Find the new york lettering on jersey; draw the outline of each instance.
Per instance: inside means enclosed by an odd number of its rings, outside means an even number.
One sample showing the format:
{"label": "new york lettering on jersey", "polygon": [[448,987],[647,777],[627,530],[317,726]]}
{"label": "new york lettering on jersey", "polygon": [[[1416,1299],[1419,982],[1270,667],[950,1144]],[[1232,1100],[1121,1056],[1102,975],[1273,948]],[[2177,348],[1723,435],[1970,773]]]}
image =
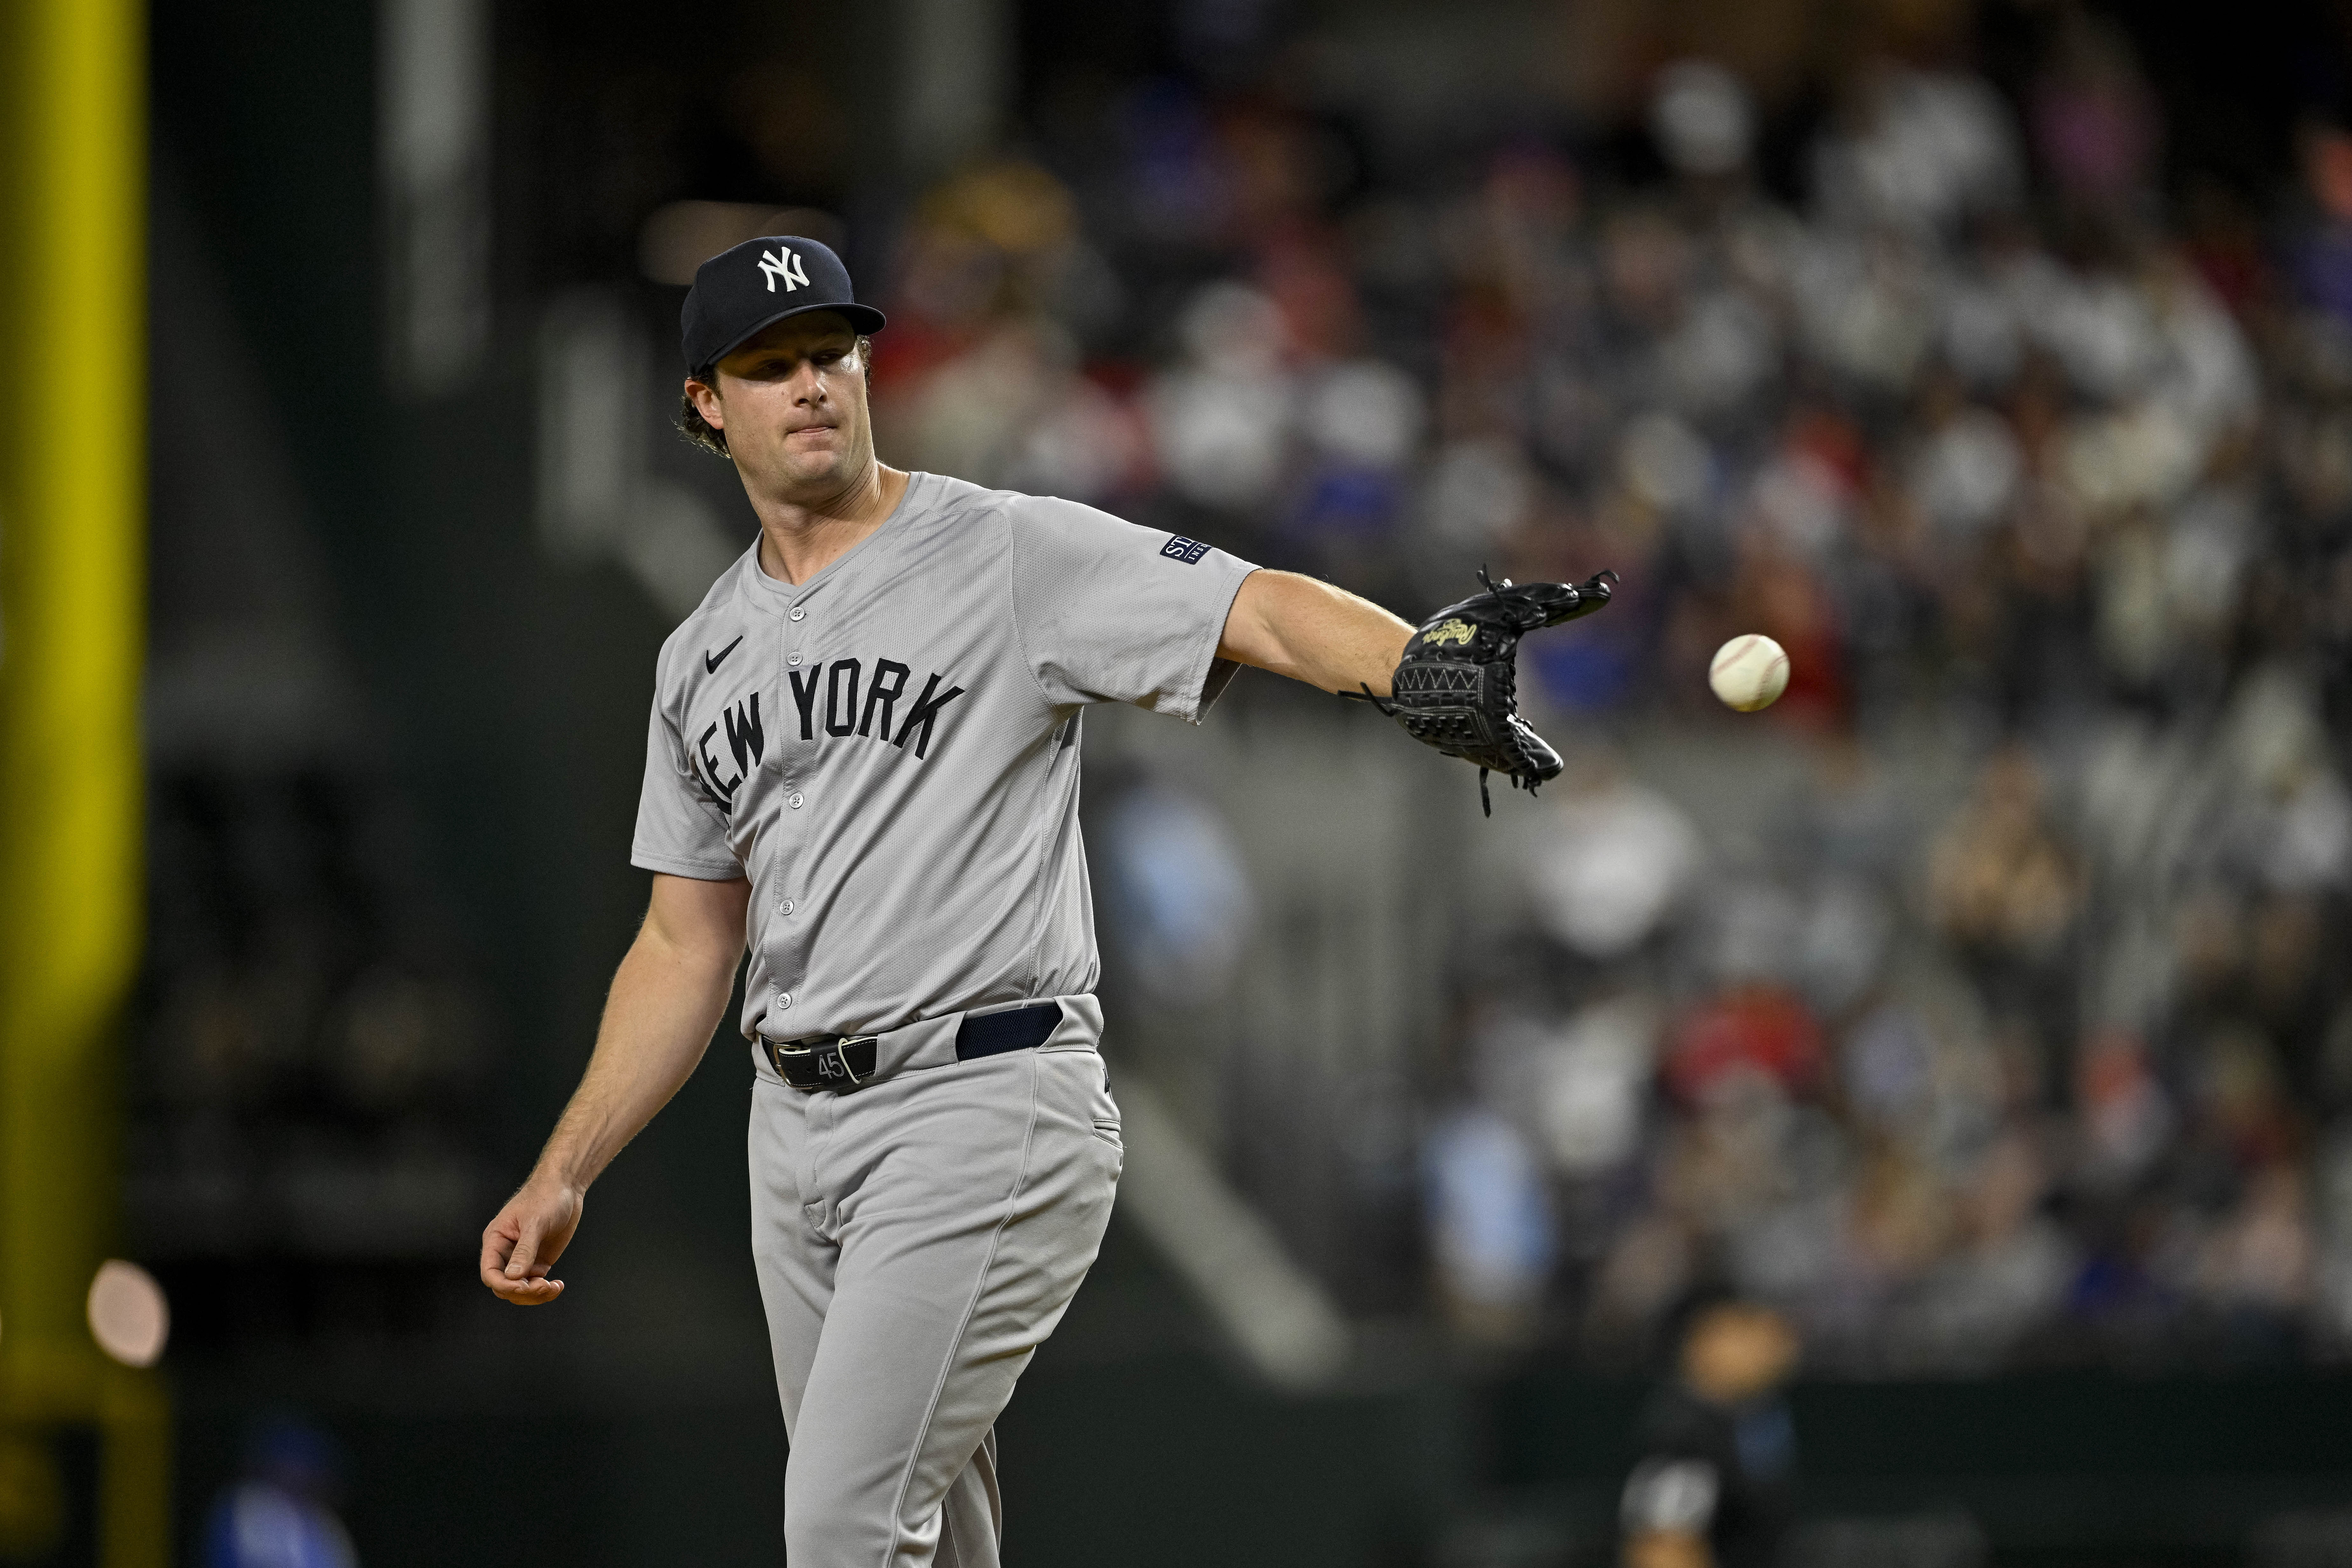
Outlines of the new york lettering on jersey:
{"label": "new york lettering on jersey", "polygon": [[[927,761],[941,713],[969,689],[937,671],[926,673],[919,691],[908,691],[913,667],[885,657],[869,661],[851,657],[786,673],[800,740],[866,738]],[[719,699],[688,750],[687,768],[721,814],[731,817],[743,784],[768,754],[768,727],[777,710],[754,688]]]}
{"label": "new york lettering on jersey", "polygon": [[1086,705],[1118,700],[1196,720],[1232,673],[1216,657],[1226,614],[1250,565],[1217,550],[1065,501],[984,490],[941,476],[916,474],[892,519],[804,584],[764,574],[754,544],[665,645],[650,721],[634,863],[667,874],[751,881],[741,1028],[777,1038],[882,1029],[964,1008],[1088,992],[1098,971],[1078,825],[1078,714]]}
{"label": "new york lettering on jersey", "polygon": [[[721,706],[716,718],[702,729],[689,752],[687,767],[720,812],[730,816],[741,787],[766,755],[766,733],[761,713],[761,693],[756,689]],[[732,773],[727,773],[725,760],[713,752],[713,742],[724,731],[723,752],[731,753]]]}
{"label": "new york lettering on jersey", "polygon": [[789,680],[799,720],[799,737],[805,742],[817,739],[821,693],[823,733],[827,736],[875,738],[906,752],[912,739],[912,752],[919,760],[927,757],[935,723],[943,710],[968,689],[937,672],[929,672],[919,695],[911,699],[894,730],[893,723],[913,670],[910,665],[886,658],[874,659],[869,678],[863,659],[846,657],[818,667],[789,671]]}

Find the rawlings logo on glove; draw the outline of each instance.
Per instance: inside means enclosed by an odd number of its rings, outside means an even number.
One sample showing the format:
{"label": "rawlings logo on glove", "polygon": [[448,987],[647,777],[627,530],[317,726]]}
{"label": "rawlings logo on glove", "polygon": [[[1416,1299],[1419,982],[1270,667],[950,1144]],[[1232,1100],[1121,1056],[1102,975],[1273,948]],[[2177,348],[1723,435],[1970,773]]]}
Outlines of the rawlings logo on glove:
{"label": "rawlings logo on glove", "polygon": [[1516,654],[1524,634],[1591,614],[1608,605],[1616,574],[1604,570],[1580,584],[1545,583],[1515,585],[1507,578],[1498,587],[1481,572],[1486,592],[1439,612],[1423,623],[1408,642],[1392,679],[1392,696],[1384,701],[1367,690],[1363,695],[1420,742],[1479,766],[1482,805],[1492,816],[1486,780],[1489,772],[1505,773],[1515,786],[1533,790],[1562,771],[1560,756],[1518,716],[1516,702]]}
{"label": "rawlings logo on glove", "polygon": [[1430,645],[1442,647],[1449,643],[1467,644],[1474,635],[1473,629],[1467,623],[1458,619],[1449,619],[1433,627],[1424,627],[1420,634]]}

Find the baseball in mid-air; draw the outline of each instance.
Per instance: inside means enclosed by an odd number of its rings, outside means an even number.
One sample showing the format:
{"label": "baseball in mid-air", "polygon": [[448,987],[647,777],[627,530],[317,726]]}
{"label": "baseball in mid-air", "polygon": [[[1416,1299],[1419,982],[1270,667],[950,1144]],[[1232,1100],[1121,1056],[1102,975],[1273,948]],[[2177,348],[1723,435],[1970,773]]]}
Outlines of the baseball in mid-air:
{"label": "baseball in mid-air", "polygon": [[1790,667],[1785,650],[1773,638],[1759,634],[1748,634],[1730,639],[1716,653],[1709,668],[1709,684],[1716,696],[1729,708],[1745,712],[1758,711],[1771,705],[1786,689]]}

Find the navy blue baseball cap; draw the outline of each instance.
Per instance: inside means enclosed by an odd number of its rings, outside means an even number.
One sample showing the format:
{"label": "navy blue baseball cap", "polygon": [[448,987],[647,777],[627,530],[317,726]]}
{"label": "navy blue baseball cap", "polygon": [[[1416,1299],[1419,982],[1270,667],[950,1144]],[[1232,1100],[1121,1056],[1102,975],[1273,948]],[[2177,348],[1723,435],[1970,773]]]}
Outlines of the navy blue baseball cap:
{"label": "navy blue baseball cap", "polygon": [[811,311],[832,310],[845,318],[855,332],[872,333],[887,324],[883,312],[856,301],[845,267],[828,247],[803,237],[753,237],[701,263],[682,310],[682,349],[689,376],[703,370],[774,322]]}

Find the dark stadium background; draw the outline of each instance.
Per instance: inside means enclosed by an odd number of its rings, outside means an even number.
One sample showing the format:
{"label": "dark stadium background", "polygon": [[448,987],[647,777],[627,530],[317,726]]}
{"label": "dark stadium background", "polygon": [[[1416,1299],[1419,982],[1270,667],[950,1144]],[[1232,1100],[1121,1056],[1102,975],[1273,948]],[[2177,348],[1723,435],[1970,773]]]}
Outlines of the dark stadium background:
{"label": "dark stadium background", "polygon": [[[1794,1395],[1810,1563],[2352,1563],[2351,993],[2342,778],[2352,765],[2352,14],[2332,5],[2167,7],[2002,0],[1385,4],[902,0],[864,6],[155,2],[152,10],[150,943],[126,1070],[125,1247],[169,1292],[182,1558],[258,1422],[297,1416],[336,1446],[344,1517],[369,1568],[523,1557],[583,1564],[777,1561],[784,1447],[744,1239],[742,1062],[731,1037],[594,1191],[559,1310],[515,1312],[476,1284],[471,1245],[571,1087],[646,889],[626,860],[654,650],[746,528],[732,475],[668,437],[677,265],[789,208],[894,316],[876,368],[885,458],[1083,499],[1356,588],[1412,618],[1496,572],[1626,574],[1627,603],[1531,654],[1538,724],[1589,770],[1480,821],[1471,781],[1359,710],[1250,678],[1197,735],[1115,714],[1093,727],[1088,792],[1115,1066],[1349,1333],[1335,1360],[1248,1342],[1249,1282],[1199,1277],[1183,1207],[1129,1194],[1101,1264],[1002,1426],[1013,1563],[1524,1567],[1601,1562],[1671,1281],[1643,1296],[1637,1227],[1695,1276],[1804,1210],[1668,1212],[1675,1151],[1797,1122],[1843,1152],[1822,1195],[1875,1260],[1789,1285],[1814,1351]],[[2139,405],[2021,328],[2008,369],[1952,368],[1934,284],[1889,284],[1890,325],[1743,324],[1737,214],[1810,257],[1864,233],[1853,289],[2031,260],[2129,361],[2160,283],[2219,347],[2209,426],[2130,424]],[[1908,1070],[2000,1079],[1919,1116],[1989,1115],[2029,1173],[2007,1218],[2024,1292],[1965,1321],[1973,1175],[1939,1189],[1868,1097]],[[1896,212],[1920,187],[1839,195],[1823,146],[1862,148],[1918,80],[2000,132],[1943,209]],[[1900,819],[1838,895],[1885,966],[1858,978],[1725,953],[1754,928],[1830,920],[1815,873],[1871,826],[1832,809],[1876,789]],[[1646,836],[1660,904],[1622,941],[1545,914],[1527,868],[1570,860],[1580,834]],[[1648,1043],[1556,1150],[1513,1114],[1574,1032],[1638,1015]],[[1753,123],[1733,164],[1679,168],[1651,112],[1668,71],[1712,60]],[[1790,644],[1800,680],[1774,714],[1731,721],[1703,692],[1706,650],[1751,628]],[[1186,424],[1188,388],[1291,422],[1278,452]],[[2195,764],[2266,744],[2288,755],[2242,802]],[[1709,1050],[1744,1063],[1769,1113],[1711,1110]],[[481,46],[403,78],[394,57],[472,19]],[[1659,360],[1718,282],[1732,336]],[[1931,441],[1973,416],[1988,434],[1936,491]],[[2101,826],[2128,807],[2174,824],[2116,860]],[[1966,874],[1997,839],[2016,881],[1971,891]],[[2145,982],[2166,996],[2116,1023],[2110,992]]]}

